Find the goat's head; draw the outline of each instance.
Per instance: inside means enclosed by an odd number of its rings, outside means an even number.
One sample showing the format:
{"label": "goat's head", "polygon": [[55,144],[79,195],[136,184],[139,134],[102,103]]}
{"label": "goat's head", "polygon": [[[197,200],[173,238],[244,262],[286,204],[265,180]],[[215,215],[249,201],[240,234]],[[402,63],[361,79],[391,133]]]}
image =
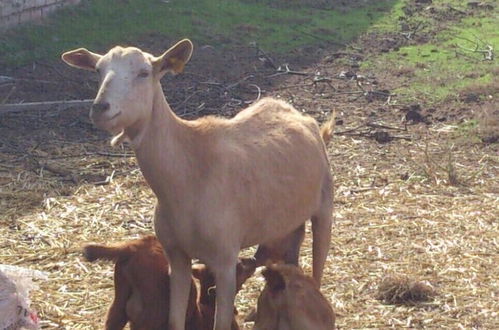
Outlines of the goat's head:
{"label": "goat's head", "polygon": [[182,72],[185,65],[191,57],[193,46],[190,40],[184,39],[173,46],[162,55],[157,57],[133,47],[114,47],[104,55],[97,54],[82,48],[70,51],[62,54],[63,61],[74,67],[98,72],[100,76],[100,87],[90,112],[90,117],[97,127],[115,134],[140,123],[148,118],[152,110],[154,93],[161,77],[168,72],[176,74]]}

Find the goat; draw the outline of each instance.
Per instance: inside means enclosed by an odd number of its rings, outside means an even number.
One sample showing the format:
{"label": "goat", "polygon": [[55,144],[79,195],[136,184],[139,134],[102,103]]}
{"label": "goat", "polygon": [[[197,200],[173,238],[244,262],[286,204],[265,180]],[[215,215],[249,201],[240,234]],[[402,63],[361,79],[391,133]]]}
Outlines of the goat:
{"label": "goat", "polygon": [[320,128],[314,119],[301,113],[285,102],[271,98],[264,98],[245,109],[231,119],[210,116],[190,121],[184,120],[175,115],[166,101],[160,80],[166,73],[181,73],[192,54],[193,46],[191,40],[183,39],[158,58],[135,47],[115,47],[103,56],[81,48],[62,54],[62,59],[71,66],[98,72],[101,77],[100,87],[90,111],[90,116],[95,126],[114,135],[112,145],[128,140],[134,150],[143,175],[158,199],[154,213],[155,233],[166,251],[171,267],[170,330],[184,329],[191,277],[191,259],[198,258],[214,272],[217,290],[215,330],[227,330],[231,326],[236,285],[236,266],[240,249],[259,244],[263,246],[278,242],[311,218],[313,235],[313,275],[318,284],[321,280],[331,238],[333,199],[332,191],[333,185],[325,145],[331,136],[333,121]]}
{"label": "goat", "polygon": [[[202,317],[203,330],[209,330],[213,329],[215,310],[215,301],[216,297],[215,280],[213,274],[209,271],[207,266],[203,264],[196,264],[192,266],[192,273],[195,278],[199,280],[200,286],[199,290],[198,307]],[[244,282],[256,271],[256,260],[253,258],[241,258],[237,265],[236,274],[236,293],[240,291]],[[234,317],[231,326],[231,330],[238,330],[239,328],[236,318],[237,310],[234,306]]]}
{"label": "goat", "polygon": [[[105,330],[114,330],[123,329],[128,321],[132,330],[154,330],[167,329],[168,323],[169,296],[170,284],[168,272],[169,266],[161,245],[155,236],[147,236],[143,238],[111,246],[95,245],[85,245],[84,250],[84,257],[91,262],[99,259],[115,261],[114,281],[115,289],[115,295],[114,300],[108,312],[105,324]],[[186,319],[186,329],[195,330],[201,328],[201,315],[197,307],[197,289],[192,279]]]}
{"label": "goat", "polygon": [[301,269],[293,265],[282,265],[275,264],[268,265],[262,273],[266,280],[266,284],[258,300],[256,317],[254,330],[300,330],[304,329],[325,330],[335,329],[335,316],[334,312],[326,298],[322,295],[317,284],[313,278],[304,275]]}

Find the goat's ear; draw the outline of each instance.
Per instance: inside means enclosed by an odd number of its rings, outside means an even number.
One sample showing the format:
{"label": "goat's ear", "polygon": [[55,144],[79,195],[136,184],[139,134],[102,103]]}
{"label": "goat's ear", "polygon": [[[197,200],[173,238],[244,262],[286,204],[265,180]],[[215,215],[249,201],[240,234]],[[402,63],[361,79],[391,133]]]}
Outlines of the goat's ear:
{"label": "goat's ear", "polygon": [[167,50],[164,54],[159,57],[153,59],[153,65],[155,73],[161,76],[168,72],[175,74],[181,73],[184,68],[186,63],[190,60],[193,50],[193,46],[192,42],[188,39],[183,39]]}
{"label": "goat's ear", "polygon": [[276,293],[285,289],[286,286],[284,278],[280,272],[272,267],[267,266],[262,272],[262,273],[266,280],[268,288],[269,288],[272,293]]}
{"label": "goat's ear", "polygon": [[99,61],[102,56],[98,54],[91,52],[84,48],[81,48],[63,53],[61,57],[63,61],[69,65],[77,68],[86,70],[95,71],[97,62]]}
{"label": "goat's ear", "polygon": [[207,269],[206,265],[202,264],[196,264],[192,265],[192,274],[196,279],[200,280],[204,278],[207,271]]}

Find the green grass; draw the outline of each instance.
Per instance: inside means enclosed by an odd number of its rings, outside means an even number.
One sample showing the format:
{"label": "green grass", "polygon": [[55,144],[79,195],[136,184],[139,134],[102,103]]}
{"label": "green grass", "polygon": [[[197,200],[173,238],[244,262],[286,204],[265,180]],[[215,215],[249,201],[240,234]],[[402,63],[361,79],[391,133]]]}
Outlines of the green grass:
{"label": "green grass", "polygon": [[376,23],[395,4],[397,0],[372,1],[363,6],[344,12],[307,8],[286,7],[274,8],[258,1],[216,0],[172,0],[168,2],[144,0],[131,0],[127,2],[104,0],[90,0],[77,7],[64,9],[55,14],[43,25],[30,25],[18,28],[0,36],[0,64],[11,66],[22,65],[38,59],[56,59],[62,51],[77,47],[83,47],[104,51],[114,44],[133,44],[139,41],[141,37],[149,33],[154,33],[170,40],[187,37],[201,43],[208,42],[215,45],[244,44],[255,41],[265,49],[277,53],[285,53],[297,47],[325,42],[345,43],[350,41]]}
{"label": "green grass", "polygon": [[398,18],[404,15],[403,11],[403,7],[406,5],[406,1],[397,1],[392,7],[389,12],[378,20],[373,24],[372,29],[378,32],[390,32],[395,31],[399,28],[399,23]]}
{"label": "green grass", "polygon": [[[284,54],[298,47],[328,43],[337,44],[348,43],[364,32],[373,31],[381,33],[400,32],[400,18],[404,16],[408,0],[369,1],[359,7],[353,6],[349,11],[316,9],[305,6],[286,6],[284,2],[278,8],[267,5],[268,1],[250,0],[172,0],[168,2],[144,0],[131,0],[124,2],[105,0],[90,0],[81,5],[61,10],[42,25],[27,25],[0,35],[0,65],[14,66],[27,64],[36,59],[56,60],[63,51],[77,47],[83,47],[102,52],[116,44],[135,45],[145,36],[153,33],[155,38],[165,37],[165,50],[171,40],[188,37],[196,42],[225,47],[248,44],[254,40],[264,49],[273,53]],[[484,61],[482,54],[469,51],[462,48],[473,48],[477,38],[493,46],[496,51],[499,46],[498,13],[490,10],[479,12],[478,16],[462,19],[452,23],[432,37],[431,42],[403,47],[398,50],[372,57],[363,63],[361,68],[369,71],[408,70],[413,74],[408,83],[393,91],[408,101],[423,100],[428,103],[436,103],[451,99],[456,100],[462,92],[474,87],[496,94],[497,72],[496,61]],[[422,23],[423,29],[420,33],[428,33],[438,23],[424,10],[407,18],[406,23],[412,26]],[[459,10],[466,10],[466,4],[457,0],[434,0],[432,5],[436,11],[445,11],[450,6]]]}
{"label": "green grass", "polygon": [[467,120],[457,125],[455,132],[458,137],[462,137],[468,140],[474,141],[475,142],[479,141],[478,133],[479,129],[479,121],[476,119],[470,119],[472,120]]}
{"label": "green grass", "polygon": [[[496,51],[499,47],[498,12],[488,11],[490,12],[482,12],[477,16],[462,19],[450,25],[445,29],[439,32],[427,43],[402,47],[397,51],[384,54],[363,63],[362,69],[375,71],[396,70],[410,70],[412,74],[409,84],[399,88],[393,92],[403,95],[407,101],[423,100],[429,103],[436,103],[448,100],[457,100],[461,93],[469,89],[480,90],[485,94],[480,97],[485,97],[487,93],[497,94],[497,73],[497,59],[491,61],[484,60],[483,54],[468,50],[475,48],[478,42],[480,49],[484,49],[486,44],[491,45]],[[429,19],[422,17],[414,17],[413,20],[421,20],[430,26],[435,23]],[[456,1],[434,1],[435,6],[443,6],[444,2],[452,4]],[[378,27],[382,30],[387,30],[386,17],[384,24]]]}

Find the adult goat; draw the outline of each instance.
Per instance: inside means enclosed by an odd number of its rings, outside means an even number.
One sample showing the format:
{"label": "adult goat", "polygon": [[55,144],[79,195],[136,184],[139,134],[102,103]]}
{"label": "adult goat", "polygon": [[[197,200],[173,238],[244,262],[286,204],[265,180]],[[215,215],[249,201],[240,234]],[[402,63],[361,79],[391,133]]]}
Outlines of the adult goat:
{"label": "adult goat", "polygon": [[315,119],[301,113],[285,102],[267,97],[245,109],[231,119],[210,116],[190,121],[184,120],[175,115],[165,99],[160,80],[167,72],[180,73],[191,57],[193,46],[190,40],[183,39],[158,58],[137,48],[115,47],[103,56],[82,48],[64,53],[61,58],[71,66],[99,72],[102,82],[89,115],[96,126],[115,135],[112,145],[127,139],[134,150],[143,175],[157,197],[154,219],[155,231],[166,252],[171,267],[170,330],[183,329],[191,278],[191,258],[198,258],[214,272],[217,290],[215,330],[230,330],[236,289],[236,266],[240,249],[258,244],[275,244],[297,230],[308,219],[312,219],[313,241],[313,278],[320,283],[331,237],[332,209],[332,180],[325,145],[331,134],[332,122],[320,129]]}

